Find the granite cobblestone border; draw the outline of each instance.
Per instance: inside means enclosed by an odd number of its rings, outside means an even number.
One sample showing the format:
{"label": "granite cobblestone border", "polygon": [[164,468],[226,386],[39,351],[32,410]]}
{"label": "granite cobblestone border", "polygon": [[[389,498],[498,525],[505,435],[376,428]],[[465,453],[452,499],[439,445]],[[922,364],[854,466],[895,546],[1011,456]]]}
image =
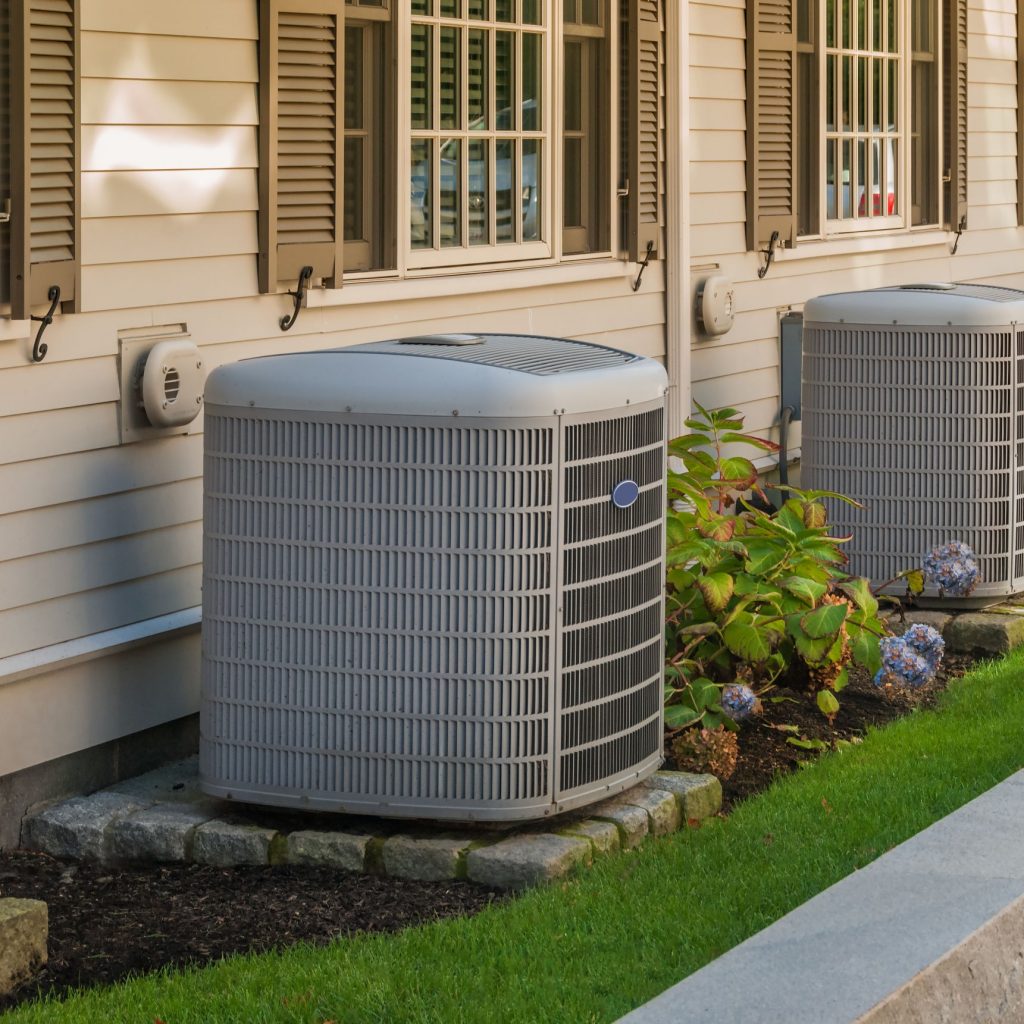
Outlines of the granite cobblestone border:
{"label": "granite cobblestone border", "polygon": [[466,879],[500,889],[525,889],[560,879],[600,858],[635,848],[652,837],[660,837],[719,812],[722,802],[721,784],[714,776],[661,771],[626,792],[555,819],[500,830],[438,826],[436,830],[381,820],[338,816],[338,825],[323,815],[310,819],[210,800],[200,793],[195,782],[197,767],[194,757],[92,795],[51,804],[27,818],[23,832],[23,845],[62,858],[90,860],[109,864],[189,862],[227,867],[289,864],[317,866],[422,880]]}

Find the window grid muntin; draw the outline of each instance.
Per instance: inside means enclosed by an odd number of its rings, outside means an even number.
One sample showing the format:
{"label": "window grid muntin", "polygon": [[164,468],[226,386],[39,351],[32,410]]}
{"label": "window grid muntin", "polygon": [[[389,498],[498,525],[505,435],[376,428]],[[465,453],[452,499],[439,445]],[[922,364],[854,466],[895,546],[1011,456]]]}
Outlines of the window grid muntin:
{"label": "window grid muntin", "polygon": [[[534,0],[444,0],[444,14],[441,0],[421,0],[411,5],[409,44],[418,25],[429,31],[431,41],[430,94],[430,127],[413,125],[411,91],[408,142],[411,176],[416,170],[414,151],[418,145],[430,146],[430,194],[426,212],[429,226],[429,244],[417,245],[410,213],[410,266],[425,254],[473,254],[481,263],[501,252],[502,258],[516,258],[517,250],[525,250],[524,255],[549,255],[545,230],[551,190],[547,170],[549,160],[551,85],[549,72],[551,29],[545,15],[548,5]],[[459,29],[459,129],[441,128],[441,32],[444,27]],[[469,196],[470,192],[470,142],[484,140],[487,146],[487,244],[470,244]],[[440,220],[442,195],[441,150],[446,143],[457,143],[459,175],[459,216],[457,244],[444,245]],[[487,34],[486,100],[486,128],[469,128],[469,43],[472,30],[481,30]],[[497,128],[497,33],[512,33],[514,46],[512,67],[514,72],[512,115],[516,124],[507,130]],[[499,241],[497,217],[497,147],[503,143],[513,145],[510,207],[515,236],[507,242]],[[537,129],[522,128],[523,82],[523,38],[530,34],[538,39],[537,93]],[[536,238],[524,238],[523,185],[524,148],[535,145]],[[508,9],[513,20],[498,19]],[[470,16],[480,8],[487,17]]]}
{"label": "window grid muntin", "polygon": [[[821,131],[821,163],[825,187],[822,191],[823,219],[831,231],[862,230],[867,227],[897,227],[905,225],[906,189],[905,163],[908,140],[906,100],[908,91],[906,48],[903,44],[906,0],[823,0],[826,45],[822,48]],[[874,118],[873,70],[877,64],[885,70],[880,77],[879,103],[886,121]],[[849,146],[849,216],[844,215],[844,152]],[[862,144],[866,157],[866,182],[862,184],[857,150]],[[888,164],[892,162],[893,213],[888,213]],[[844,63],[849,61],[849,104],[844,104]],[[833,206],[828,205],[829,166],[833,169]],[[874,188],[876,166],[880,212],[874,214]],[[893,129],[885,129],[890,112],[896,121]],[[861,84],[862,65],[867,71],[866,87]],[[843,125],[844,106],[849,115],[849,126]],[[859,212],[861,197],[864,201],[864,213]]]}

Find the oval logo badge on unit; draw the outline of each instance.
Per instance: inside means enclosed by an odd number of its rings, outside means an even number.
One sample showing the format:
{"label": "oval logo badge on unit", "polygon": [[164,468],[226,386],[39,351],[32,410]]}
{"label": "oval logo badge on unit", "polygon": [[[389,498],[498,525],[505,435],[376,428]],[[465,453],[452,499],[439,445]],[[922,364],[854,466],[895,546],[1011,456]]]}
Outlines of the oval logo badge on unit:
{"label": "oval logo badge on unit", "polygon": [[640,491],[638,484],[631,480],[624,480],[617,484],[613,490],[611,497],[613,504],[620,509],[626,509],[632,506],[638,499]]}

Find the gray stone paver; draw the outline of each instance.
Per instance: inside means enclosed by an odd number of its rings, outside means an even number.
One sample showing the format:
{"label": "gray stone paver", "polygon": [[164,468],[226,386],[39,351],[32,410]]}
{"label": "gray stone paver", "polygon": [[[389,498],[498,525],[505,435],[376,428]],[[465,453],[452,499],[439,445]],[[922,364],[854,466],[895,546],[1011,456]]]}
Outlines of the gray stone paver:
{"label": "gray stone paver", "polygon": [[460,859],[472,845],[472,839],[468,837],[455,838],[400,835],[389,837],[383,844],[383,865],[386,874],[395,877],[427,881],[440,881],[456,878],[459,871]]}
{"label": "gray stone paver", "polygon": [[48,907],[44,901],[6,898],[0,900],[0,995],[6,994],[28,978],[47,961],[48,919]]}
{"label": "gray stone paver", "polygon": [[1024,615],[1017,612],[1001,612],[997,608],[979,612],[969,613],[956,616],[946,629],[944,636],[948,649],[952,651],[995,655],[1004,653],[1024,644]]}
{"label": "gray stone paver", "polygon": [[286,861],[291,864],[310,866],[330,867],[353,872],[365,871],[368,847],[374,836],[344,831],[333,832],[315,831],[298,831],[290,834],[287,839]]}
{"label": "gray stone paver", "polygon": [[718,813],[722,805],[722,789],[720,781],[714,775],[671,772],[658,772],[641,784],[647,787],[670,792],[676,795],[682,814],[683,823],[710,817]]}
{"label": "gray stone paver", "polygon": [[587,863],[591,858],[591,845],[586,839],[547,834],[525,834],[506,839],[487,847],[471,850],[466,859],[469,880],[500,889],[521,890],[563,878],[574,868]]}
{"label": "gray stone paver", "polygon": [[191,858],[193,837],[198,827],[218,816],[216,808],[199,803],[195,805],[171,803],[156,805],[116,821],[110,826],[109,845],[109,858],[116,861],[186,862]]}
{"label": "gray stone paver", "polygon": [[102,792],[48,806],[25,822],[26,844],[60,857],[117,862],[192,862],[224,866],[286,863],[382,873],[411,879],[442,880],[466,877],[489,884],[517,888],[550,880],[593,858],[638,846],[649,835],[664,835],[678,829],[686,820],[716,813],[721,805],[721,787],[713,777],[663,771],[607,800],[539,822],[510,825],[499,832],[469,825],[438,824],[436,834],[419,827],[338,814],[338,828],[331,828],[329,815],[310,818],[311,827],[303,828],[299,816],[209,798],[198,789],[195,757],[171,764]]}
{"label": "gray stone paver", "polygon": [[619,830],[614,823],[587,819],[568,826],[559,834],[585,838],[590,842],[594,855],[602,855],[618,852],[621,847],[621,842]]}
{"label": "gray stone paver", "polygon": [[270,863],[272,845],[278,834],[274,829],[263,828],[257,825],[243,824],[214,819],[196,828],[193,841],[193,859],[197,863],[222,867],[266,865]]}
{"label": "gray stone paver", "polygon": [[109,854],[109,831],[113,823],[149,806],[145,801],[124,794],[102,791],[86,797],[78,797],[52,806],[30,818],[26,824],[25,846],[56,856],[80,860],[105,861]]}

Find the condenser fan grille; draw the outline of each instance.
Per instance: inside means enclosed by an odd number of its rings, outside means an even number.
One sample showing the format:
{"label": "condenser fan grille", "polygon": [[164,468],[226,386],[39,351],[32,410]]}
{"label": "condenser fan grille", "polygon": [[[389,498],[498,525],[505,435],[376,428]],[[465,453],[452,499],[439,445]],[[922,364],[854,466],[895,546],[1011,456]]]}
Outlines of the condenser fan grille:
{"label": "condenser fan grille", "polygon": [[804,330],[802,480],[805,487],[833,490],[856,498],[866,506],[862,510],[837,502],[830,503],[834,533],[853,536],[845,547],[852,571],[880,584],[919,564],[930,549],[954,539],[965,542],[976,552],[983,580],[977,596],[1017,589],[1024,579],[1024,502],[1016,496],[1024,494],[1024,412],[1024,334],[1006,330],[836,326],[807,325]]}

